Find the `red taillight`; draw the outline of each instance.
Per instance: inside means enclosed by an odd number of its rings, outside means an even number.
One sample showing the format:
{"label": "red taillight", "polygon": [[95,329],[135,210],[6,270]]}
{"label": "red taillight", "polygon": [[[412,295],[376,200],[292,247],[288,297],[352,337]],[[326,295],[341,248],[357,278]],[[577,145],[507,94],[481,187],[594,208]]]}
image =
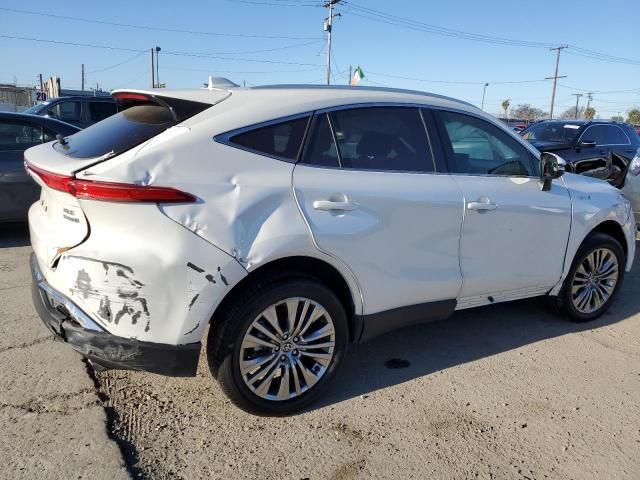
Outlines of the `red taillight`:
{"label": "red taillight", "polygon": [[53,173],[26,163],[27,170],[36,175],[50,188],[68,193],[78,198],[118,202],[178,203],[193,203],[198,199],[191,194],[169,187],[148,186],[123,183],[106,182],[78,179],[72,176],[67,176]]}

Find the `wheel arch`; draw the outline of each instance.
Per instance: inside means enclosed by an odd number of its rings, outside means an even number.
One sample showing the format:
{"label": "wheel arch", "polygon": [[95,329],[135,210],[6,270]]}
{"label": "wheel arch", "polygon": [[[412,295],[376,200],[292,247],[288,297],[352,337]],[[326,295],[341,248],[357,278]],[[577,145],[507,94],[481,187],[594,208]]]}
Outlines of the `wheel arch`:
{"label": "wheel arch", "polygon": [[228,292],[217,307],[210,320],[210,328],[216,328],[220,326],[220,318],[224,310],[240,298],[249,286],[262,283],[266,284],[293,277],[304,277],[316,279],[326,286],[337,296],[344,308],[347,315],[349,326],[349,338],[351,342],[357,341],[362,332],[361,316],[357,314],[362,310],[361,298],[357,286],[350,285],[345,275],[327,261],[314,257],[301,255],[274,259],[253,269]]}
{"label": "wheel arch", "polygon": [[626,258],[628,254],[629,248],[623,228],[620,224],[613,220],[608,220],[599,224],[590,231],[585,237],[582,241],[580,245],[582,245],[587,238],[593,233],[602,233],[610,236],[619,242],[624,252]]}

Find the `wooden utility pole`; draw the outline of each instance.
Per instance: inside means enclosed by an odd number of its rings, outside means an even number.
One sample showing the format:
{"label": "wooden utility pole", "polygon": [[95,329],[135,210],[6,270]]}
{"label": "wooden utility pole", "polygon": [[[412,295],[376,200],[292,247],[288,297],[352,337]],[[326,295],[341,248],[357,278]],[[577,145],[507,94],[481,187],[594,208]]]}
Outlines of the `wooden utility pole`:
{"label": "wooden utility pole", "polygon": [[155,88],[156,83],[155,81],[155,77],[154,58],[154,49],[152,48],[150,49],[151,59],[151,88]]}
{"label": "wooden utility pole", "polygon": [[84,64],[82,64],[81,75],[81,89],[84,93],[85,87],[85,75]]}
{"label": "wooden utility pole", "polygon": [[557,53],[555,68],[555,72],[553,77],[546,77],[546,79],[553,79],[553,85],[551,101],[550,112],[550,119],[553,119],[553,115],[555,98],[557,81],[558,78],[566,78],[566,76],[558,76],[559,63],[560,59],[560,53],[562,49],[568,48],[568,45],[561,45],[558,47],[549,49],[552,51],[554,50],[558,52]]}

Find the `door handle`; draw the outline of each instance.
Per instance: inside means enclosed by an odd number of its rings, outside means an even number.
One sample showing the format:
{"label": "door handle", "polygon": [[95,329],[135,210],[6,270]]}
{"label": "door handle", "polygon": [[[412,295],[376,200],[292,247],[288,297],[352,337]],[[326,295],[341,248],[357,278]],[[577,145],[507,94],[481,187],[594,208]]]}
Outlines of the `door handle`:
{"label": "door handle", "polygon": [[470,210],[481,211],[479,212],[486,211],[490,211],[495,210],[498,206],[497,204],[493,203],[486,199],[486,201],[475,201],[467,203],[467,209]]}
{"label": "door handle", "polygon": [[351,201],[342,201],[320,200],[315,200],[313,204],[314,209],[318,210],[329,211],[351,211],[357,209],[360,205],[356,203]]}

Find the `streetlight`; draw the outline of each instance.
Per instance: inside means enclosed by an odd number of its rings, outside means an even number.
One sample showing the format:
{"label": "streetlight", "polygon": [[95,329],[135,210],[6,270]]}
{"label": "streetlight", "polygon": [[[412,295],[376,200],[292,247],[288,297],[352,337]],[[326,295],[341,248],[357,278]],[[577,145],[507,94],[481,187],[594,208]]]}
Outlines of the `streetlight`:
{"label": "streetlight", "polygon": [[486,89],[489,85],[489,83],[485,83],[484,86],[483,91],[482,102],[481,109],[484,110],[484,105]]}

